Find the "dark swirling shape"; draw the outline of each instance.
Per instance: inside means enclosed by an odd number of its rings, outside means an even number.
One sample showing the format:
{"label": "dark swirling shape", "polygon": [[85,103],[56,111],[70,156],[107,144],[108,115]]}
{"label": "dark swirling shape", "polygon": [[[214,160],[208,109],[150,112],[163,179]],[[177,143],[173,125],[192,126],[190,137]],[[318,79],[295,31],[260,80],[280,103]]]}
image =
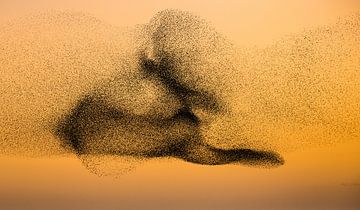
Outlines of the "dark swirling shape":
{"label": "dark swirling shape", "polygon": [[[112,155],[129,155],[134,157],[145,158],[174,157],[193,163],[205,165],[220,165],[234,163],[239,163],[247,165],[269,165],[274,166],[281,165],[285,162],[277,153],[266,151],[259,151],[248,149],[222,149],[213,147],[202,142],[198,133],[188,139],[183,139],[181,143],[171,144],[171,140],[167,141],[168,145],[164,145],[160,150],[150,150],[146,152],[139,152],[135,151],[129,152],[116,151],[106,152]],[[142,120],[140,119],[135,119],[119,111],[106,107],[92,98],[86,98],[78,104],[78,105],[68,117],[60,123],[57,130],[57,134],[64,140],[63,143],[71,146],[77,154],[87,154],[83,147],[84,143],[87,139],[87,135],[93,135],[98,132],[102,132],[102,126],[106,121],[115,120],[120,120],[126,118],[130,118],[129,120]],[[195,126],[198,122],[197,117],[188,110],[182,109],[171,119],[165,120],[161,123],[164,127],[172,121],[183,120],[187,120]],[[98,154],[104,154],[103,150],[99,150]],[[155,124],[159,124],[159,122],[152,122]]]}
{"label": "dark swirling shape", "polygon": [[[177,54],[169,53],[161,48],[162,40],[172,40],[171,35],[176,36],[175,32],[168,28],[163,29],[163,23],[169,27],[180,27],[178,23],[183,23],[185,29],[187,25],[192,26],[189,32],[183,32],[184,39],[193,39],[196,33],[192,34],[191,30],[199,30],[192,24],[201,24],[198,19],[186,13],[175,11],[165,11],[163,15],[159,14],[160,27],[153,26],[155,33],[150,37],[155,49],[155,57],[149,58],[143,50],[139,49],[137,60],[139,73],[145,77],[154,78],[164,86],[168,94],[172,94],[181,105],[179,109],[170,117],[164,119],[138,115],[115,107],[103,100],[102,96],[90,93],[80,101],[70,114],[59,122],[56,132],[59,137],[64,140],[63,143],[70,146],[79,155],[91,153],[91,154],[129,156],[143,158],[175,157],[193,163],[205,165],[220,165],[234,163],[239,163],[249,165],[274,166],[282,165],[284,161],[277,153],[268,151],[258,151],[248,148],[222,149],[206,144],[200,130],[202,123],[202,119],[192,112],[195,108],[199,108],[211,114],[223,114],[224,106],[220,98],[209,91],[194,87],[188,84],[179,77],[179,66],[183,66],[182,55],[189,59],[200,55],[184,52]],[[217,39],[215,33],[209,33],[214,35],[214,43]]]}
{"label": "dark swirling shape", "polygon": [[[204,101],[205,106],[215,112],[219,112],[219,105],[215,102],[211,96],[191,90],[175,80],[162,64],[155,65],[152,61],[145,61],[140,59],[142,63],[142,68],[149,73],[154,74],[166,85],[168,89],[178,96],[183,105],[173,117],[166,119],[153,119],[142,116],[135,116],[125,111],[113,108],[104,102],[99,98],[92,96],[88,96],[82,99],[71,113],[59,123],[56,133],[64,140],[63,143],[73,148],[76,153],[80,155],[85,154],[89,152],[84,147],[90,136],[98,136],[107,129],[116,129],[119,125],[127,127],[128,130],[144,128],[136,128],[142,123],[147,123],[159,130],[172,127],[177,123],[186,123],[194,130],[190,135],[186,135],[176,140],[169,138],[162,142],[156,142],[156,137],[152,139],[154,144],[159,144],[161,145],[147,150],[140,147],[147,147],[146,144],[133,147],[133,150],[108,150],[105,148],[98,148],[90,153],[132,156],[145,159],[148,158],[173,157],[178,158],[193,163],[205,165],[220,165],[234,163],[239,163],[247,165],[276,166],[281,165],[285,162],[276,152],[262,151],[258,151],[246,148],[234,149],[220,149],[204,143],[199,130],[201,121],[191,110],[190,104],[187,100],[192,94]],[[124,145],[131,145],[135,143],[124,139],[121,141],[128,141]],[[107,145],[99,145],[102,147]],[[141,140],[141,135],[138,136]]]}

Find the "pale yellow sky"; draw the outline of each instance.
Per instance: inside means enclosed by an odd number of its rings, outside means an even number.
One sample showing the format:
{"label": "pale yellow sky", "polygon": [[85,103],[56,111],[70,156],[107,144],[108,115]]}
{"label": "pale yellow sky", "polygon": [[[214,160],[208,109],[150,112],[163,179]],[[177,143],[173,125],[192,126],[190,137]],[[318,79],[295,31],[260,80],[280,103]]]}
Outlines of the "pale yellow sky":
{"label": "pale yellow sky", "polygon": [[191,0],[155,0],[151,1],[141,0],[123,0],[119,1],[113,0],[64,0],[60,1],[54,0],[33,0],[29,1],[21,0],[0,0],[0,22],[6,21],[7,19],[37,11],[52,10],[64,10],[79,11],[92,14],[99,18],[116,25],[123,26],[131,26],[135,24],[145,23],[158,11],[169,8],[174,8],[194,12],[209,21],[220,31],[227,35],[228,37],[242,45],[264,45],[279,39],[285,35],[298,32],[306,28],[327,24],[336,20],[337,18],[360,10],[360,1],[356,0],[319,0],[315,1],[311,0],[278,0],[274,1],[262,0],[230,0],[226,1],[214,0],[199,0],[195,1]]}

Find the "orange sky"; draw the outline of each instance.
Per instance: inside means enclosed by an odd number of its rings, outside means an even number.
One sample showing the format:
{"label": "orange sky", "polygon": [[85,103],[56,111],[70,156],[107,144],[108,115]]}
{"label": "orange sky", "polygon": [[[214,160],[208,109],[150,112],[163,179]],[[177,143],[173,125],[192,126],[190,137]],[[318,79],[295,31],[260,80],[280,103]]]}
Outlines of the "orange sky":
{"label": "orange sky", "polygon": [[[354,209],[360,206],[356,199],[360,194],[360,142],[354,142],[290,153],[286,155],[286,165],[276,169],[260,169],[237,166],[221,166],[211,167],[195,165],[178,161],[151,161],[143,164],[134,171],[116,179],[109,177],[99,177],[86,170],[79,160],[74,157],[34,158],[12,157],[0,157],[0,209],[176,209],[257,209],[267,209],[283,207],[282,209],[310,209],[301,205],[327,206],[321,209]],[[300,0],[280,0],[274,1],[262,0],[220,1],[198,0],[167,1],[163,0],[146,1],[132,0],[121,1],[111,0],[96,1],[50,0],[0,0],[0,23],[11,18],[35,11],[52,9],[81,11],[90,13],[115,25],[132,25],[145,22],[157,11],[167,8],[175,8],[192,11],[213,23],[216,28],[241,45],[265,45],[290,33],[295,33],[307,28],[329,23],[354,11],[360,11],[360,1],[356,0]]]}
{"label": "orange sky", "polygon": [[154,0],[150,1],[138,0],[123,0],[119,1],[115,0],[79,0],[75,1],[71,0],[64,0],[60,1],[52,0],[34,0],[30,1],[20,0],[2,0],[0,3],[0,21],[4,21],[11,17],[22,15],[35,11],[52,10],[65,10],[80,11],[92,14],[113,24],[123,26],[130,26],[147,22],[155,13],[163,9],[174,8],[191,11],[210,21],[216,28],[232,39],[243,45],[263,45],[280,38],[287,34],[297,32],[305,28],[321,25],[334,21],[337,18],[359,10],[360,6],[360,1],[356,0],[319,0],[315,1],[309,0],[278,0],[274,1],[262,0],[230,0],[225,2],[218,0],[200,0],[196,1],[190,0]]}

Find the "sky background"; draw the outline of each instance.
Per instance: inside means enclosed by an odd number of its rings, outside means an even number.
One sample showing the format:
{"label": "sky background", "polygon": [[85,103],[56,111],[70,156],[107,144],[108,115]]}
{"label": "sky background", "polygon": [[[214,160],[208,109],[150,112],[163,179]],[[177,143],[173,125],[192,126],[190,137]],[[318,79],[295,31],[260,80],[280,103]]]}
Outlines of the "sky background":
{"label": "sky background", "polygon": [[[154,160],[142,164],[133,171],[116,179],[112,177],[101,177],[89,172],[75,156],[68,156],[45,158],[33,158],[0,156],[0,209],[148,209],[240,209],[313,209],[357,209],[360,205],[360,173],[360,142],[349,142],[347,143],[304,150],[286,154],[286,165],[275,169],[262,169],[239,166],[201,166],[174,160],[162,161]],[[125,1],[105,0],[101,1],[69,0],[56,1],[52,0],[0,0],[0,22],[5,22],[12,18],[34,12],[48,10],[68,10],[89,13],[112,24],[122,26],[130,26],[147,22],[158,11],[168,8],[174,8],[194,12],[210,22],[221,32],[242,46],[265,46],[284,36],[302,31],[302,30],[332,23],[339,18],[360,10],[360,1],[356,0],[292,0],[278,0],[274,1],[262,0],[238,0],[222,1],[218,0],[146,1],[133,0]]]}

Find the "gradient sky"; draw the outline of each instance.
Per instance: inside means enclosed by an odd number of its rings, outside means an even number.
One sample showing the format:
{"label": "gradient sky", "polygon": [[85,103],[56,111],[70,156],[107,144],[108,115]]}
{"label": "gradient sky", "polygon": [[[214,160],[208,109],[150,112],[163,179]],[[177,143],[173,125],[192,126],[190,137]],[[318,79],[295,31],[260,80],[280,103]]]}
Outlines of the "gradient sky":
{"label": "gradient sky", "polygon": [[[177,209],[313,209],[355,209],[360,206],[360,175],[360,142],[348,142],[348,143],[309,149],[286,154],[286,165],[275,169],[261,169],[238,166],[200,166],[178,161],[152,161],[141,164],[137,169],[116,179],[112,177],[99,177],[89,172],[76,157],[31,158],[0,156],[0,209]],[[0,22],[4,22],[12,18],[33,12],[47,10],[69,10],[86,12],[115,25],[128,26],[147,22],[156,12],[166,8],[175,8],[191,11],[210,21],[217,29],[239,44],[246,46],[264,46],[288,34],[296,33],[306,28],[310,28],[330,23],[341,17],[360,10],[360,0],[317,0],[279,0],[275,1],[261,0],[215,1],[201,0],[197,1],[185,0],[180,1],[168,0],[143,1],[135,0],[118,1],[112,0],[95,1],[47,0],[0,0]]]}

